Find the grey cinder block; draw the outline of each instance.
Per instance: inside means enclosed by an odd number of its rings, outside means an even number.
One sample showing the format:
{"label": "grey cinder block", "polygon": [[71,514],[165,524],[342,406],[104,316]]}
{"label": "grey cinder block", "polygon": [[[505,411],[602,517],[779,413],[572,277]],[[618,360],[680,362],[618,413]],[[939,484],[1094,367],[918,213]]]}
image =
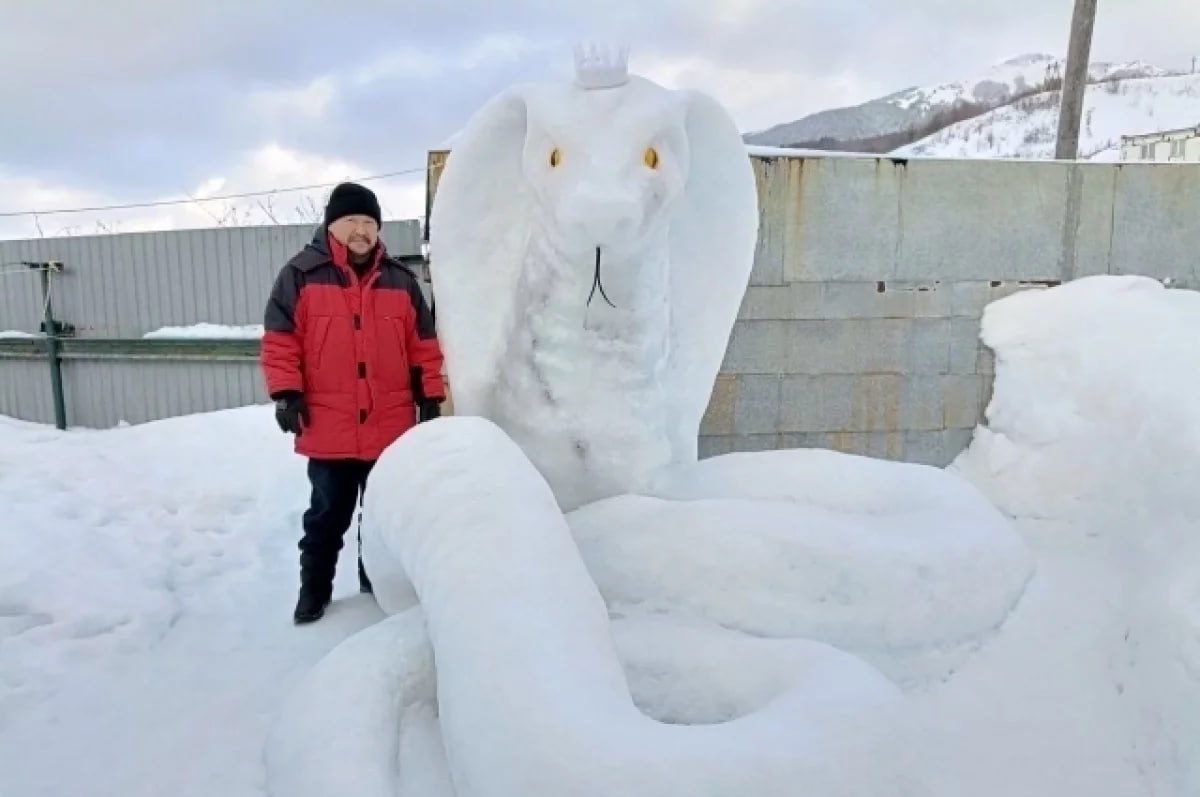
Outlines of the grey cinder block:
{"label": "grey cinder block", "polygon": [[903,289],[894,282],[890,288],[886,280],[870,281],[840,281],[823,283],[825,317],[837,319],[862,318],[912,318],[916,308],[915,292]]}
{"label": "grey cinder block", "polygon": [[786,161],[772,161],[752,160],[757,176],[759,215],[759,231],[750,280],[751,285],[778,285],[784,282],[785,241],[788,209],[787,196],[788,185]]}
{"label": "grey cinder block", "polygon": [[793,283],[788,285],[774,286],[760,286],[752,285],[748,287],[739,312],[739,318],[750,320],[778,320],[819,319],[829,317],[824,295],[824,285],[820,283]]}
{"label": "grey cinder block", "polygon": [[946,373],[950,371],[950,350],[951,318],[938,318],[936,319],[917,319],[912,322],[912,332],[904,364],[906,372],[922,374],[935,373]]}
{"label": "grey cinder block", "polygon": [[994,374],[995,364],[995,356],[993,350],[985,345],[981,342],[979,346],[977,365],[976,369],[978,373],[988,375]]}
{"label": "grey cinder block", "polygon": [[889,431],[904,429],[943,429],[944,395],[941,376],[935,375],[870,374],[854,375],[826,374],[822,375],[789,375],[782,378],[779,430],[784,433],[826,433]]}
{"label": "grey cinder block", "polygon": [[829,374],[896,373],[903,372],[907,366],[907,351],[911,341],[914,322],[909,319],[843,319],[826,321],[805,321],[787,322],[785,372],[803,374]]}
{"label": "grey cinder block", "polygon": [[722,434],[732,434],[734,430],[734,410],[737,393],[737,375],[719,374],[716,378],[706,411],[702,419],[700,431],[701,435]]}
{"label": "grey cinder block", "polygon": [[789,281],[869,280],[889,279],[895,276],[894,267],[905,168],[885,158],[794,158],[789,174],[790,190],[786,251],[785,278]]}
{"label": "grey cinder block", "polygon": [[698,439],[698,454],[699,458],[706,458],[728,453],[733,451],[733,447],[734,435],[701,435]]}
{"label": "grey cinder block", "polygon": [[968,318],[954,318],[949,320],[949,351],[947,372],[969,374],[978,372],[979,354],[982,344],[979,338],[980,326],[978,319]]}
{"label": "grey cinder block", "polygon": [[734,326],[722,365],[722,372],[732,374],[775,373],[786,370],[789,326],[795,322],[776,320],[739,320]]}
{"label": "grey cinder block", "polygon": [[961,161],[910,161],[904,186],[899,249],[894,276],[904,279],[980,280],[1003,278],[1043,279],[1059,276],[1069,172],[1057,163],[972,161],[969,173]]}
{"label": "grey cinder block", "polygon": [[984,377],[977,374],[950,374],[942,377],[942,387],[944,414],[942,426],[947,429],[962,428],[972,428],[982,420],[984,388]]}
{"label": "grey cinder block", "polygon": [[774,434],[780,430],[780,410],[781,378],[777,375],[744,375],[739,378],[738,382],[734,413],[734,432],[739,435],[750,434]]}
{"label": "grey cinder block", "polygon": [[779,447],[779,434],[752,434],[742,435],[738,434],[724,437],[720,445],[727,449],[722,453],[769,451]]}
{"label": "grey cinder block", "polygon": [[946,455],[944,443],[944,436],[942,430],[923,430],[919,431],[907,430],[903,434],[903,460],[912,463],[940,467],[944,465]]}
{"label": "grey cinder block", "polygon": [[852,391],[854,376],[826,374],[822,375],[789,375],[782,378],[781,383],[780,431],[784,433],[817,433],[839,430],[848,430],[851,425],[851,407],[847,397]]}
{"label": "grey cinder block", "polygon": [[974,428],[964,428],[962,429],[948,429],[943,432],[943,447],[944,453],[942,466],[948,465],[964,451],[969,447],[974,435]]}

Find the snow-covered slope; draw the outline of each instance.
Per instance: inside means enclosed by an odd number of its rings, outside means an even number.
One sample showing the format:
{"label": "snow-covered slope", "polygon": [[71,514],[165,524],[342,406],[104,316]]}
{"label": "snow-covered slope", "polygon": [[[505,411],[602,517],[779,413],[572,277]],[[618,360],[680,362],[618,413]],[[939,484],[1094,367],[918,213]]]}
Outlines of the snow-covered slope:
{"label": "snow-covered slope", "polygon": [[[1080,158],[1098,160],[1118,160],[1121,135],[1150,133],[1200,124],[1200,75],[1182,75],[1117,81],[1089,86],[1086,92],[1080,143]],[[991,158],[1053,158],[1059,110],[1059,92],[1045,92],[950,126],[926,138],[895,150],[896,155]]]}
{"label": "snow-covered slope", "polygon": [[[1030,54],[1017,57],[992,66],[982,76],[924,87],[913,87],[855,106],[828,110],[746,135],[746,143],[775,146],[792,146],[828,138],[849,141],[893,134],[926,124],[939,114],[964,103],[981,104],[984,110],[997,107],[1014,97],[1043,85],[1047,79],[1062,75],[1063,60],[1044,54]],[[1167,75],[1168,71],[1139,61],[1119,63],[1093,63],[1090,68],[1091,80]]]}

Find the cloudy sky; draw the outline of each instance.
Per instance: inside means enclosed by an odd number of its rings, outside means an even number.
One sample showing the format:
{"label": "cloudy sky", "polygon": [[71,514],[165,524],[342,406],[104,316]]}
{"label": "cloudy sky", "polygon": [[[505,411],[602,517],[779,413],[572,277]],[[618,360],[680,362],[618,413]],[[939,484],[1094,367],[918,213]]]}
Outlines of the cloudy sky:
{"label": "cloudy sky", "polygon": [[[906,87],[975,76],[1001,60],[1031,51],[1065,55],[1072,0],[575,0],[416,0],[312,2],[301,0],[5,0],[0,36],[0,238],[262,221],[268,213],[283,222],[302,221],[309,202],[320,203],[328,189],[122,211],[12,216],[4,213],[184,199],[307,185],[422,168],[426,150],[446,139],[492,94],[515,81],[567,73],[578,39],[620,40],[631,44],[631,69],[671,86],[706,89],[723,101],[746,132]],[[1143,60],[1166,67],[1188,68],[1200,49],[1200,4],[1194,0],[1101,0],[1093,48],[1094,60]],[[389,218],[413,218],[423,211],[423,175],[414,173],[368,182],[379,192]]]}

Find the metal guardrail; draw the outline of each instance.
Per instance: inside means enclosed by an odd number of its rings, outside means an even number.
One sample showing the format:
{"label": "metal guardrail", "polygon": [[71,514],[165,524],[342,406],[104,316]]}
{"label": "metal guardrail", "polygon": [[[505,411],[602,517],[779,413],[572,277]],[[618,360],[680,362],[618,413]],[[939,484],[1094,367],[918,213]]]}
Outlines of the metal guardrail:
{"label": "metal guardrail", "polygon": [[72,361],[95,360],[181,362],[256,362],[259,358],[262,341],[255,339],[231,339],[227,340],[84,338],[39,335],[34,337],[0,338],[0,362],[7,360],[41,360],[47,363],[54,404],[55,426],[61,430],[67,429],[67,411],[62,371],[63,365]]}
{"label": "metal guardrail", "polygon": [[178,339],[70,338],[37,336],[28,338],[0,338],[0,359],[47,359],[52,346],[56,344],[60,360],[103,360],[107,359],[177,361],[254,361],[259,359],[261,344],[257,339],[204,340]]}

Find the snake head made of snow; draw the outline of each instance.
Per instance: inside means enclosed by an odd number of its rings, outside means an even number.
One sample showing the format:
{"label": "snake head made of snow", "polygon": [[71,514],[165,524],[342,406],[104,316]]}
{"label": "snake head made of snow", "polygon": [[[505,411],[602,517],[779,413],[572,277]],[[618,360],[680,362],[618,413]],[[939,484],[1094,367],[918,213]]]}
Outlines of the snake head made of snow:
{"label": "snake head made of snow", "polygon": [[505,348],[514,327],[527,322],[530,313],[547,311],[529,304],[530,272],[554,268],[556,280],[566,280],[571,314],[580,312],[593,286],[598,254],[617,306],[626,309],[619,296],[651,296],[670,311],[671,371],[682,428],[689,429],[703,413],[749,279],[758,236],[758,198],[753,166],[736,124],[721,103],[701,92],[668,88],[628,72],[625,53],[588,48],[576,50],[574,80],[554,79],[511,86],[484,104],[454,137],[434,195],[431,219],[431,270],[438,307],[439,332],[455,392],[470,407],[483,408],[499,367],[510,367]]}

